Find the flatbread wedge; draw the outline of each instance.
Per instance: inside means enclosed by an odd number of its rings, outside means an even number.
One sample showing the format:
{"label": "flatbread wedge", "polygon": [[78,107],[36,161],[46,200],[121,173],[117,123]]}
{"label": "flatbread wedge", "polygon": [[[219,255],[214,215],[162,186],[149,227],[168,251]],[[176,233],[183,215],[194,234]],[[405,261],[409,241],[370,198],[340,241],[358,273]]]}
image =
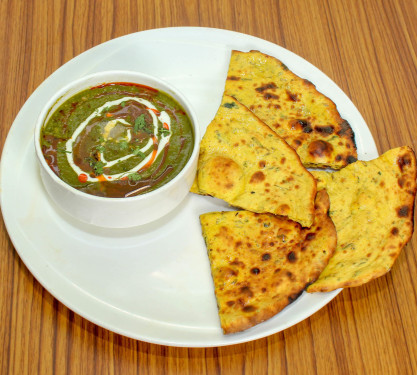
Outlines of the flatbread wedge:
{"label": "flatbread wedge", "polygon": [[347,121],[341,118],[334,102],[317,90],[313,83],[296,75],[278,59],[257,51],[244,52],[232,51],[225,88],[225,94],[232,96],[252,111],[291,146],[295,149],[306,167],[327,168],[339,169],[357,160],[357,154],[353,131]]}
{"label": "flatbread wedge", "polygon": [[224,96],[215,117],[209,125],[201,142],[196,181],[191,191],[220,198],[233,206],[259,213],[270,213],[286,216],[306,227],[310,227],[313,221],[314,211],[314,200],[316,193],[316,182],[310,172],[305,169],[295,151],[273,131],[244,106],[231,97]]}
{"label": "flatbread wedge", "polygon": [[326,191],[322,190],[317,193],[314,223],[310,229],[303,228],[297,223],[286,218],[269,214],[258,214],[247,211],[214,212],[200,215],[203,235],[207,246],[221,326],[224,333],[228,334],[245,330],[272,317],[297,298],[309,283],[316,279],[327,264],[336,246],[337,241],[335,227],[328,216],[329,200]]}
{"label": "flatbread wedge", "polygon": [[320,188],[326,188],[330,198],[330,215],[337,229],[338,244],[334,255],[318,280],[307,288],[307,292],[325,292],[340,288],[359,286],[387,273],[391,268],[403,248],[409,240],[413,232],[413,215],[416,190],[416,161],[414,153],[409,147],[400,147],[388,151],[378,158],[371,161],[358,161],[339,171],[332,173],[322,171],[312,172],[318,180]]}

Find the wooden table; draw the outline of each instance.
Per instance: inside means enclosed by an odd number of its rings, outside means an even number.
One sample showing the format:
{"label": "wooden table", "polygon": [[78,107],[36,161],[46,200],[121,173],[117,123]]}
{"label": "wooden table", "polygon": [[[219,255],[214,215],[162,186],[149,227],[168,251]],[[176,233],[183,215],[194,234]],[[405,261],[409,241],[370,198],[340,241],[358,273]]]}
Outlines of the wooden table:
{"label": "wooden table", "polygon": [[[69,59],[96,45],[116,37],[147,29],[174,26],[199,26],[229,29],[260,37],[289,49],[314,64],[336,82],[353,101],[365,119],[375,139],[380,153],[397,146],[408,145],[417,150],[416,122],[417,94],[417,2],[410,0],[325,0],[321,1],[227,0],[85,1],[1,0],[0,47],[1,114],[0,138],[2,146],[18,111],[39,84]],[[34,278],[20,259],[2,222],[0,232],[0,374],[49,374],[54,373],[91,374],[278,374],[417,374],[417,238],[416,234],[403,251],[389,274],[361,287],[343,290],[334,300],[311,317],[284,331],[256,341],[227,347],[191,349],[160,346],[129,339],[92,324],[68,309],[48,293]]]}

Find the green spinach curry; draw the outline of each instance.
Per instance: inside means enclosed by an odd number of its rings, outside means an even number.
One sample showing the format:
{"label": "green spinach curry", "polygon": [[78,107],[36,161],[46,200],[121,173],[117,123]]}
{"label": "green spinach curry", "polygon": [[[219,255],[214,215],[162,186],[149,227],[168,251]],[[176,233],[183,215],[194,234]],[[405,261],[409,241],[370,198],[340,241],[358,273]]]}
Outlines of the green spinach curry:
{"label": "green spinach curry", "polygon": [[193,149],[194,137],[190,120],[181,106],[173,99],[163,92],[149,87],[130,83],[119,82],[105,84],[82,91],[66,101],[51,115],[41,131],[41,148],[46,161],[55,174],[72,187],[92,195],[107,197],[130,197],[154,190],[174,178],[186,164],[190,157]]}

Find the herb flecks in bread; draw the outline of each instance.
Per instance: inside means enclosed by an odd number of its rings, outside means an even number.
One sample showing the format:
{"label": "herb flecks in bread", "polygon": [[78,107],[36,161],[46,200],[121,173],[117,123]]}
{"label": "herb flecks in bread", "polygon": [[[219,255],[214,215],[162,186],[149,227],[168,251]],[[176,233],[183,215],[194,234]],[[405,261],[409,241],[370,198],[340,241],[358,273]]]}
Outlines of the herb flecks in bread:
{"label": "herb flecks in bread", "polygon": [[196,181],[191,191],[201,194],[209,195],[222,199],[233,206],[259,213],[270,213],[286,216],[306,227],[312,226],[314,214],[314,200],[316,193],[316,182],[310,172],[306,170],[295,151],[273,131],[244,106],[231,97],[225,95],[214,119],[209,125],[201,142]]}
{"label": "herb flecks in bread", "polygon": [[278,59],[257,51],[244,52],[232,51],[225,88],[225,94],[232,96],[252,111],[274,131],[296,150],[305,166],[312,167],[339,169],[357,160],[357,153],[354,138],[354,134],[348,122],[341,117],[334,102],[317,90],[313,83],[296,75]]}
{"label": "herb flecks in bread", "polygon": [[359,286],[387,273],[391,268],[403,248],[409,240],[413,232],[413,216],[416,191],[416,161],[414,153],[409,147],[400,147],[388,151],[376,159],[369,161],[358,161],[339,171],[332,173],[322,171],[312,172],[317,179],[319,187],[327,189],[330,199],[330,215],[337,229],[338,244],[334,255],[317,281],[308,287],[307,292],[325,292],[340,288]]}
{"label": "herb flecks in bread", "polygon": [[269,214],[258,214],[246,211],[213,212],[201,215],[200,219],[204,238],[207,246],[221,326],[225,334],[237,332],[247,329],[272,317],[297,298],[307,285],[315,281],[327,264],[336,246],[336,233],[334,225],[328,215],[329,200],[326,192],[322,190],[317,193],[314,222],[311,228],[303,228],[297,223],[282,217]]}

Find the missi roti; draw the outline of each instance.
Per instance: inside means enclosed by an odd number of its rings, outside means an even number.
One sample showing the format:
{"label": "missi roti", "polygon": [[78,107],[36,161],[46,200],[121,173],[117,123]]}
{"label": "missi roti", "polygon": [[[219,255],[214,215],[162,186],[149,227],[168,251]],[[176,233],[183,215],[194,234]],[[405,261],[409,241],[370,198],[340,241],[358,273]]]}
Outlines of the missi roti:
{"label": "missi roti", "polygon": [[203,234],[207,247],[221,327],[224,333],[228,334],[241,331],[251,327],[272,317],[297,298],[307,285],[315,280],[327,264],[336,246],[337,241],[335,227],[327,214],[329,201],[327,193],[323,190],[317,193],[314,223],[310,229],[303,228],[297,223],[282,217],[266,214],[257,214],[246,211],[215,212],[200,215]]}
{"label": "missi roti", "polygon": [[334,102],[318,91],[312,83],[298,76],[289,70],[282,62],[275,58],[257,51],[244,52],[232,51],[225,88],[225,94],[232,96],[251,110],[274,131],[295,149],[306,167],[312,167],[340,169],[357,160],[357,154],[353,131],[347,121],[341,118]]}
{"label": "missi roti", "polygon": [[385,274],[390,270],[402,249],[410,239],[413,232],[413,215],[416,190],[416,161],[414,153],[409,147],[401,147],[390,150],[376,159],[367,162],[358,161],[339,171],[333,173],[325,172],[312,172],[317,179],[320,187],[327,189],[330,199],[330,215],[337,229],[338,244],[334,255],[317,281],[308,287],[307,292],[325,292],[340,288],[358,286]]}
{"label": "missi roti", "polygon": [[213,196],[222,199],[231,205],[258,213],[270,213],[287,216],[305,227],[310,227],[313,221],[314,213],[314,198],[316,194],[316,182],[312,175],[304,167],[295,151],[282,139],[250,111],[232,97],[224,96],[214,119],[209,125],[201,142],[196,181],[191,191]]}

